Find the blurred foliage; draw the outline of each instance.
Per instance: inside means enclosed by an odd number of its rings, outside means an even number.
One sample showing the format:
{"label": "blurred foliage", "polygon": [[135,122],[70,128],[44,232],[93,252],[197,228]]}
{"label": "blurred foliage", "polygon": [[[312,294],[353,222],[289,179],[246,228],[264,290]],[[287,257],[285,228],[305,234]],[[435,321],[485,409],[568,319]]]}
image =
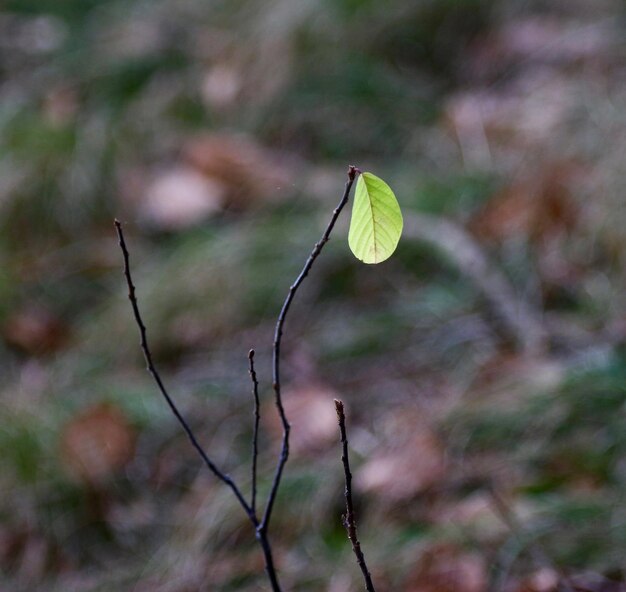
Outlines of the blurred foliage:
{"label": "blurred foliage", "polygon": [[[624,580],[626,500],[624,266],[623,149],[626,99],[623,6],[616,0],[537,2],[478,0],[319,0],[223,1],[177,0],[7,0],[0,10],[0,373],[4,378],[0,396],[3,500],[0,504],[0,588],[21,591],[259,590],[264,569],[250,531],[230,496],[202,468],[146,375],[124,289],[112,218],[125,221],[139,296],[157,359],[178,401],[216,460],[247,485],[251,426],[246,351],[256,348],[263,400],[261,492],[267,492],[280,432],[271,403],[269,360],[274,318],[340,195],[348,163],[386,178],[406,215],[404,236],[393,259],[375,269],[355,263],[347,248],[348,217],[341,220],[297,299],[285,333],[284,371],[294,442],[272,534],[285,589],[344,591],[356,585],[358,574],[340,523],[343,486],[331,399],[339,395],[347,404],[362,543],[380,588],[408,591],[532,590],[539,569],[587,572]],[[525,349],[519,335],[537,324],[543,333],[538,347]],[[494,490],[520,527],[511,529],[492,495]],[[96,476],[80,470],[85,458],[102,463]],[[419,228],[449,222],[435,237]],[[509,286],[503,301],[494,286]]]}

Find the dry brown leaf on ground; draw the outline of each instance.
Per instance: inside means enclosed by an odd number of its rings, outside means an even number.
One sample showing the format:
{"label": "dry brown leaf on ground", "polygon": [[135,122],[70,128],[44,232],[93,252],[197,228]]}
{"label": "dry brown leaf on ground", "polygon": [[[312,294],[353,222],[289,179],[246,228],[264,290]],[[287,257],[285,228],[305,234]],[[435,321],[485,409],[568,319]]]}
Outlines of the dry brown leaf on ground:
{"label": "dry brown leaf on ground", "polygon": [[36,304],[28,304],[9,315],[2,328],[2,336],[8,344],[30,355],[43,355],[55,352],[67,345],[70,335],[69,327],[49,309]]}
{"label": "dry brown leaf on ground", "polygon": [[467,552],[451,545],[438,544],[426,550],[419,558],[415,568],[406,581],[404,587],[404,592],[485,592],[487,588],[487,570],[485,561],[478,553]]}
{"label": "dry brown leaf on ground", "polygon": [[[290,450],[294,456],[304,456],[318,453],[330,446],[339,442],[339,433],[336,413],[333,400],[338,397],[338,393],[327,386],[317,383],[312,383],[285,389],[283,395],[285,411],[291,425]],[[275,438],[279,440],[282,436],[282,427],[273,408],[266,407],[265,416],[269,418],[270,428]]]}
{"label": "dry brown leaf on ground", "polygon": [[285,158],[260,145],[253,139],[242,134],[207,133],[192,137],[183,144],[177,164],[151,172],[131,167],[122,171],[119,180],[119,200],[130,207],[143,223],[158,230],[171,232],[183,230],[200,224],[225,208],[244,209],[254,202],[275,200],[283,197],[291,186],[294,174],[291,166],[285,164]]}
{"label": "dry brown leaf on ground", "polygon": [[362,491],[374,493],[381,499],[390,502],[407,501],[442,481],[446,475],[445,450],[434,431],[413,411],[391,415],[386,427],[387,436],[377,452],[362,466],[355,473],[355,486]]}
{"label": "dry brown leaf on ground", "polygon": [[584,230],[586,219],[584,207],[575,202],[575,194],[583,186],[587,186],[593,172],[590,168],[574,160],[558,160],[547,163],[540,169],[519,179],[493,196],[470,222],[470,230],[483,241],[500,244],[512,239],[529,241],[534,249],[545,304],[573,292],[585,277],[586,270],[580,262],[573,259],[569,247],[569,239]]}
{"label": "dry brown leaf on ground", "polygon": [[141,198],[136,200],[139,217],[147,224],[159,230],[172,231],[182,230],[191,227],[196,226],[221,209],[227,193],[227,188],[218,180],[209,178],[188,166],[181,166],[165,171],[159,172],[141,194]]}
{"label": "dry brown leaf on ground", "polygon": [[580,163],[569,161],[555,161],[545,165],[541,171],[537,171],[515,182],[494,195],[474,217],[470,223],[471,229],[480,239],[497,242],[501,242],[514,238],[527,238],[536,243],[546,242],[558,236],[571,233],[576,229],[579,219],[579,213],[571,195],[571,187],[579,183],[580,179],[587,171]]}
{"label": "dry brown leaf on ground", "polygon": [[109,403],[98,403],[82,411],[70,420],[62,429],[59,452],[62,463],[73,477],[92,487],[101,485],[117,473],[133,458],[135,447],[135,431],[122,411],[117,407]]}
{"label": "dry brown leaf on ground", "polygon": [[191,138],[183,147],[183,156],[186,162],[211,180],[216,181],[226,188],[226,204],[237,209],[244,208],[252,202],[259,200],[273,200],[284,196],[292,181],[293,173],[284,163],[282,158],[270,150],[263,147],[250,137],[238,134],[208,133]]}

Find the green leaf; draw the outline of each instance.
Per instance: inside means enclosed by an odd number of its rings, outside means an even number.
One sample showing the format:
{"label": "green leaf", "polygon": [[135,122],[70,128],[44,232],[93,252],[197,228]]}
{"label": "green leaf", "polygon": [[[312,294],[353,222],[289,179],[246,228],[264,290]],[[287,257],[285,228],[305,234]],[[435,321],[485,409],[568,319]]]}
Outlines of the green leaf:
{"label": "green leaf", "polygon": [[370,173],[366,172],[361,174],[357,182],[348,240],[350,248],[355,256],[364,263],[373,264],[379,263],[390,257],[397,247],[403,228],[403,220],[399,205],[393,192],[383,180]]}

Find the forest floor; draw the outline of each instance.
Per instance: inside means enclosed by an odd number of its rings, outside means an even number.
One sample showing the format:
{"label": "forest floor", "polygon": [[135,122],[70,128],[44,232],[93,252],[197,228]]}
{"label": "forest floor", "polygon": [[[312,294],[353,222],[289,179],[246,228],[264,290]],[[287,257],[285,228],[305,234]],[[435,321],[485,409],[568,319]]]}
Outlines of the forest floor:
{"label": "forest floor", "polygon": [[247,352],[255,347],[261,391],[260,500],[268,494],[282,431],[273,406],[270,361],[274,325],[283,300],[341,196],[349,163],[373,172],[392,185],[405,214],[405,234],[394,257],[380,266],[362,266],[347,249],[347,210],[292,305],[283,343],[284,399],[292,427],[292,448],[270,533],[285,590],[342,592],[362,587],[343,524],[343,468],[333,398],[346,401],[360,537],[378,590],[410,592],[548,592],[557,590],[626,590],[626,213],[623,190],[626,125],[626,12],[618,0],[536,2],[481,0],[446,1],[290,0],[119,0],[7,0],[0,11],[0,445],[0,591],[143,592],[251,591],[268,589],[253,532],[233,497],[201,464],[146,372],[126,292],[113,218],[124,221],[138,295],[157,363],[177,402],[211,456],[249,492],[252,407]]}

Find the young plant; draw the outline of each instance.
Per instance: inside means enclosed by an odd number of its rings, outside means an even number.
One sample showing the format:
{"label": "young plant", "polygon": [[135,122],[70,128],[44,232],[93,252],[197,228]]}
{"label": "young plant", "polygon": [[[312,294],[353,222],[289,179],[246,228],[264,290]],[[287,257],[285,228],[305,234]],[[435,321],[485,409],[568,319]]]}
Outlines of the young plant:
{"label": "young plant", "polygon": [[[350,165],[343,194],[321,238],[314,246],[299,275],[290,287],[276,322],[272,352],[272,376],[275,406],[282,425],[282,443],[269,493],[262,513],[257,508],[257,470],[259,415],[258,383],[254,363],[254,350],[249,351],[249,372],[253,386],[254,404],[254,423],[252,449],[252,487],[250,502],[232,478],[217,466],[202,446],[166,388],[153,360],[147,337],[147,331],[141,315],[130,269],[129,253],[121,224],[116,218],[115,225],[124,262],[124,273],[128,289],[128,295],[140,336],[140,343],[148,369],[170,409],[209,470],[231,490],[254,529],[256,538],[263,552],[266,572],[273,592],[282,592],[273,556],[269,533],[271,518],[284,469],[289,456],[290,425],[284,409],[281,387],[280,364],[281,343],[287,315],[297,292],[329,238],[339,216],[346,204],[354,181],[358,176],[349,234],[349,245],[355,256],[363,262],[372,264],[379,263],[389,258],[396,248],[402,232],[403,220],[398,203],[392,191],[384,181],[372,174]],[[342,458],[346,483],[345,494],[347,510],[343,520],[363,575],[367,592],[374,592],[373,583],[357,538],[355,518],[352,501],[351,479],[343,403],[336,401],[342,446]]]}

